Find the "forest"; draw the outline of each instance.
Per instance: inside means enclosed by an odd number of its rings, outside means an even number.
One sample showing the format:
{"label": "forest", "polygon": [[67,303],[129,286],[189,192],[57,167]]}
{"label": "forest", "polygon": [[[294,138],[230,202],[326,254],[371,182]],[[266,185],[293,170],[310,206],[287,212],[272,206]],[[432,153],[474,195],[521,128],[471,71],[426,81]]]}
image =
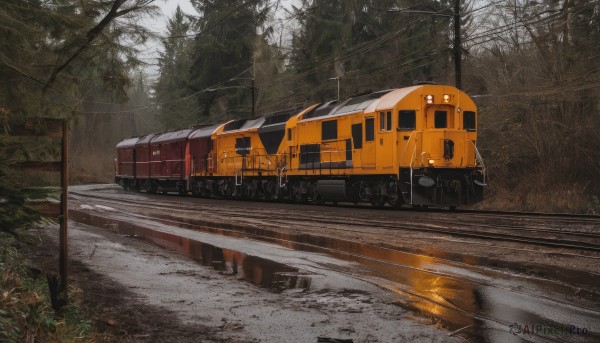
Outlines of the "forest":
{"label": "forest", "polygon": [[[55,145],[11,135],[11,129],[32,120],[43,132],[43,118],[69,118],[71,123],[70,162],[71,183],[111,182],[114,168],[114,144],[129,136],[275,112],[282,109],[297,108],[339,96],[343,99],[359,92],[409,86],[419,79],[454,85],[457,48],[462,72],[462,89],[475,99],[479,108],[479,146],[486,163],[490,181],[485,208],[600,214],[600,0],[459,0],[422,1],[402,0],[190,0],[197,13],[188,15],[179,8],[167,18],[160,17],[162,1],[142,0],[85,1],[65,0],[5,0],[0,3],[0,113],[3,121],[0,136],[0,202],[29,197],[32,184],[45,184],[45,177],[27,178],[14,166],[23,161],[58,158]],[[14,207],[3,206],[0,215],[2,227],[24,224],[28,215],[17,200]],[[161,33],[147,23],[167,20],[167,30]],[[160,52],[157,60],[146,58],[153,46]],[[460,21],[460,35],[455,37],[455,19]]]}

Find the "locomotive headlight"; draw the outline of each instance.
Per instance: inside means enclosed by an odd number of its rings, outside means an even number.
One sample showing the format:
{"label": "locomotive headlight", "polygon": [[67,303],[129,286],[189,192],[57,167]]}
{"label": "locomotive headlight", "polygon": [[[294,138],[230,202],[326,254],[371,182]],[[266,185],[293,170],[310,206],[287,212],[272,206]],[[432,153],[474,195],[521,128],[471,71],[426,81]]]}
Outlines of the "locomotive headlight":
{"label": "locomotive headlight", "polygon": [[432,165],[433,166],[435,162],[433,159],[429,159],[428,161],[429,165]]}
{"label": "locomotive headlight", "polygon": [[444,94],[443,97],[443,102],[445,103],[449,103],[451,99],[451,96],[448,94]]}
{"label": "locomotive headlight", "polygon": [[434,100],[434,99],[433,95],[426,95],[426,100],[427,104],[433,104]]}

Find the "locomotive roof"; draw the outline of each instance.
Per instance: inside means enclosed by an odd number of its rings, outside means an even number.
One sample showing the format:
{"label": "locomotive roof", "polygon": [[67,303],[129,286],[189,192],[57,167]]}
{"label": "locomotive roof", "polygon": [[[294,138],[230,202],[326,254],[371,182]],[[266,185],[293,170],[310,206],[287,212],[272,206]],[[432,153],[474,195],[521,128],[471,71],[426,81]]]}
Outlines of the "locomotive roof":
{"label": "locomotive roof", "polygon": [[223,133],[240,130],[247,130],[261,127],[265,121],[265,117],[256,117],[258,118],[242,119],[236,120],[226,124]]}
{"label": "locomotive roof", "polygon": [[364,110],[371,105],[377,102],[383,97],[394,90],[381,90],[383,91],[371,92],[357,95],[343,101],[332,101],[324,103],[303,116],[302,120],[306,120],[326,116],[334,116],[352,113]]}
{"label": "locomotive roof", "polygon": [[116,148],[129,148],[134,147],[139,140],[141,138],[138,136],[134,137],[131,137],[124,140],[120,142],[116,145]]}
{"label": "locomotive roof", "polygon": [[162,143],[176,141],[183,140],[187,139],[188,136],[192,130],[193,129],[185,129],[181,130],[162,133],[157,135],[153,138],[152,137],[151,143]]}
{"label": "locomotive roof", "polygon": [[370,92],[366,94],[361,94],[340,102],[333,101],[325,103],[312,110],[303,116],[302,121],[325,116],[338,116],[362,111],[367,112],[373,112],[381,110],[393,108],[406,96],[418,89],[422,88],[423,84],[409,87],[390,90],[385,90],[374,92]]}
{"label": "locomotive roof", "polygon": [[195,139],[208,137],[212,135],[216,129],[222,125],[223,125],[223,123],[219,123],[217,124],[207,125],[196,129],[192,132],[189,134],[188,139]]}
{"label": "locomotive roof", "polygon": [[330,111],[329,115],[335,115],[358,112],[365,109],[375,102],[380,99],[385,95],[391,92],[391,90],[386,90],[382,91],[374,92],[370,92],[367,94],[363,94],[349,99],[344,102],[331,112]]}
{"label": "locomotive roof", "polygon": [[425,87],[422,85],[401,88],[390,91],[380,98],[379,101],[372,103],[364,112],[376,112],[374,111],[389,109],[395,107],[403,98],[416,90]]}

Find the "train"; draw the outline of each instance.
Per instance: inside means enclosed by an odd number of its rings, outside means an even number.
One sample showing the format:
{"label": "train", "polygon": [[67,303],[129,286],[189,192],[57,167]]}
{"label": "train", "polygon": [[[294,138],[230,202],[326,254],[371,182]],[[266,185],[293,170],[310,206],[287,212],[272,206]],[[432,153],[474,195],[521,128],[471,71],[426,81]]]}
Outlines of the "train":
{"label": "train", "polygon": [[346,99],[314,104],[306,108],[281,111],[262,116],[128,138],[116,144],[115,181],[125,189],[155,193],[177,192],[183,195],[240,199],[249,199],[314,203],[369,203],[375,206],[447,207],[453,210],[458,206],[474,204],[483,200],[486,178],[484,162],[477,148],[477,108],[473,100],[464,92],[452,86],[432,84],[420,84],[409,87],[362,93]]}

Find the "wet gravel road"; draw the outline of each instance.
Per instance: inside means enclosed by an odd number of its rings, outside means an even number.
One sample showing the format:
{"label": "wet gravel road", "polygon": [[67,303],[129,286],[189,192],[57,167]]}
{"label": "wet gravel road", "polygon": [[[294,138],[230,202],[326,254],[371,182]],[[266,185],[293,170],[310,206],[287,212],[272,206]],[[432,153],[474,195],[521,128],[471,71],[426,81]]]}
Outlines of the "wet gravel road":
{"label": "wet gravel road", "polygon": [[[295,341],[314,342],[328,338],[349,339],[355,341],[469,341],[477,342],[600,341],[600,254],[592,248],[597,243],[598,221],[586,218],[510,216],[502,217],[472,213],[396,211],[375,210],[358,207],[335,207],[231,201],[126,193],[113,186],[83,186],[73,188],[71,200],[71,244],[75,252],[73,256],[94,270],[128,287],[151,305],[167,309],[187,325],[201,325],[221,329],[216,337],[244,341]],[[567,241],[584,242],[584,246],[541,244],[538,240]],[[492,239],[495,234],[518,237],[520,232],[530,240]],[[167,249],[147,245],[146,240]]]}

